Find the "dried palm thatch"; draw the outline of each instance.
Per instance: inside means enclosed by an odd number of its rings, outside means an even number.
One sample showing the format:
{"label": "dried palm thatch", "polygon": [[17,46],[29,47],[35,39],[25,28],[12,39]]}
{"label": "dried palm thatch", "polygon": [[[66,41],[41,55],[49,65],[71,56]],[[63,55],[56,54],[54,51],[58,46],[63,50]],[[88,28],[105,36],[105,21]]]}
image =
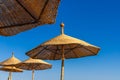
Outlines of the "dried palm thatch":
{"label": "dried palm thatch", "polygon": [[52,67],[52,65],[44,61],[39,59],[34,59],[30,58],[22,62],[15,65],[16,67],[21,69],[28,70],[41,70],[48,69]]}
{"label": "dried palm thatch", "polygon": [[19,68],[27,70],[32,70],[32,80],[34,80],[34,70],[43,70],[48,69],[52,67],[52,65],[44,61],[39,59],[34,59],[30,58],[20,63],[16,64],[16,67]]}
{"label": "dried palm thatch", "polygon": [[0,68],[1,71],[14,72],[23,72],[23,70],[12,66],[4,66]]}
{"label": "dried palm thatch", "polygon": [[35,48],[32,50],[28,52],[27,51],[27,55],[33,58],[37,58],[45,60],[47,59],[48,60],[60,60],[62,56],[61,49],[62,51],[62,45],[64,45],[64,55],[66,56],[63,56],[67,59],[73,58],[77,58],[81,57],[88,56],[96,55],[98,53],[99,49],[99,48],[86,42],[72,37],[64,34],[63,34],[61,35],[60,35],[42,44],[36,48]]}
{"label": "dried palm thatch", "polygon": [[0,0],[0,35],[9,36],[14,35],[18,33],[22,32],[26,30],[28,30],[35,27],[39,25],[47,24],[51,24],[55,22],[55,20],[57,12],[58,7],[60,0]]}

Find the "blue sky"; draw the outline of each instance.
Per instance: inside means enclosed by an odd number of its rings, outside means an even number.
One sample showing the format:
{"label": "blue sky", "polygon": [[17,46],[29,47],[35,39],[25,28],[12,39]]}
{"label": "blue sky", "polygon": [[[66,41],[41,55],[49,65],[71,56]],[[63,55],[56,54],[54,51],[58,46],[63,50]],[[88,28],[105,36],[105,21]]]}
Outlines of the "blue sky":
{"label": "blue sky", "polygon": [[[2,61],[10,57],[12,52],[14,52],[16,57],[20,59],[20,60],[24,60],[28,58],[29,57],[24,54],[28,51],[42,43],[60,34],[60,29],[59,24],[62,22],[66,23],[65,24],[65,32],[66,34],[88,42],[92,44],[100,47],[101,49],[97,56],[86,57],[77,59],[70,59],[65,61],[65,80],[120,80],[120,75],[119,77],[120,71],[120,46],[119,48],[120,42],[120,4],[119,6],[120,1],[118,0],[68,0],[62,0],[61,5],[60,3],[58,14],[56,19],[56,23],[51,25],[44,25],[28,31],[19,34],[14,36],[8,37],[0,36],[0,61]],[[61,61],[46,61],[53,65],[53,68],[49,70],[40,71],[36,71],[35,76],[35,80],[49,80],[47,79],[55,80],[59,80],[60,78],[60,71]],[[13,80],[24,80],[30,80],[31,78],[31,73],[30,71],[26,71],[23,73],[14,73],[13,76]],[[8,73],[6,72],[1,72],[0,70],[0,79],[5,80],[7,80]]]}

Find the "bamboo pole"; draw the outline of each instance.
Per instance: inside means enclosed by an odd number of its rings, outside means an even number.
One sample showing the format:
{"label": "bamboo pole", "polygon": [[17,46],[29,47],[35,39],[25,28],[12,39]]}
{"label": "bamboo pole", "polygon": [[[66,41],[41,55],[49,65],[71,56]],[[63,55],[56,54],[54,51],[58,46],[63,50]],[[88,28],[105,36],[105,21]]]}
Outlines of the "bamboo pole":
{"label": "bamboo pole", "polygon": [[62,46],[62,58],[61,71],[61,79],[59,80],[64,80],[64,46]]}

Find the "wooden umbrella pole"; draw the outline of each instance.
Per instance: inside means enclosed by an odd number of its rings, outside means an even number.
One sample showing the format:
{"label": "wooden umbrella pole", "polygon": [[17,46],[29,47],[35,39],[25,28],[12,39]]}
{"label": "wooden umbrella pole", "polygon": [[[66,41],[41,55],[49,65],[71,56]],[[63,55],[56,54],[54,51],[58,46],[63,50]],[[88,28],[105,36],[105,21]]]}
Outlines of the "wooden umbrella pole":
{"label": "wooden umbrella pole", "polygon": [[9,72],[9,80],[12,80],[12,72]]}
{"label": "wooden umbrella pole", "polygon": [[62,59],[61,72],[61,79],[59,80],[64,80],[64,46],[62,46]]}
{"label": "wooden umbrella pole", "polygon": [[34,80],[34,70],[32,70],[32,80]]}

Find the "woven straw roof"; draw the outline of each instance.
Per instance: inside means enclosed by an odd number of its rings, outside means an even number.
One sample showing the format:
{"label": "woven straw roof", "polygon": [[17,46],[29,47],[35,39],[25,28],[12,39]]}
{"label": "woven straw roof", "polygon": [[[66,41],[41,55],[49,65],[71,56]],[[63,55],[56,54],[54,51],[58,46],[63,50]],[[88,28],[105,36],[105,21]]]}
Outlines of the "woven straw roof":
{"label": "woven straw roof", "polygon": [[13,56],[4,61],[0,63],[0,65],[5,66],[14,66],[16,64],[22,62],[18,59],[13,55],[11,55]]}
{"label": "woven straw roof", "polygon": [[16,64],[16,67],[27,70],[42,70],[47,69],[52,67],[52,65],[44,61],[39,59],[34,59],[30,58],[20,63]]}
{"label": "woven straw roof", "polygon": [[57,12],[58,7],[60,0],[0,0],[0,35],[9,36],[14,35],[20,32],[24,32],[23,31],[31,29],[39,25],[47,24],[51,24],[55,22],[55,20]]}
{"label": "woven straw roof", "polygon": [[75,58],[83,57],[88,56],[96,55],[100,49],[99,47],[92,45],[82,40],[69,36],[65,34],[64,35],[64,30],[62,26],[62,34],[54,38],[53,38],[46,42],[33,49],[26,53],[29,56],[33,58],[37,58],[45,60],[47,59],[48,60],[57,60],[61,59],[62,55],[62,47],[64,44],[64,54],[66,59]]}
{"label": "woven straw roof", "polygon": [[15,67],[8,66],[4,66],[0,68],[0,70],[10,72],[23,72],[23,70]]}
{"label": "woven straw roof", "polygon": [[62,45],[75,44],[79,44],[87,46],[91,46],[96,47],[96,46],[90,44],[82,40],[69,36],[65,34],[62,34],[58,36],[54,38],[53,38],[50,40],[42,44],[41,46],[48,45]]}

